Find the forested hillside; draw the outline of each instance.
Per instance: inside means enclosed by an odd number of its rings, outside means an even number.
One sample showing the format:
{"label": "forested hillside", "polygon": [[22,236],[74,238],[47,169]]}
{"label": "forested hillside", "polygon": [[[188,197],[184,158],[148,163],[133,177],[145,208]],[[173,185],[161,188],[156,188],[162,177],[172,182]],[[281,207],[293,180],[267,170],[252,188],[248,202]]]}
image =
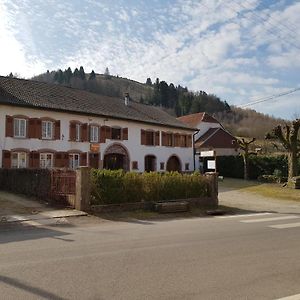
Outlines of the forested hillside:
{"label": "forested hillside", "polygon": [[236,136],[263,138],[266,132],[282,121],[266,115],[262,114],[250,109],[243,109],[231,106],[226,101],[222,101],[217,95],[209,94],[202,90],[196,91],[189,91],[187,87],[176,86],[172,83],[168,83],[157,78],[154,82],[148,77],[145,84],[125,78],[111,75],[107,67],[104,74],[97,74],[93,71],[86,74],[82,66],[73,71],[69,68],[65,70],[49,71],[34,77],[31,79],[51,83],[55,83],[86,90],[99,94],[116,97],[123,97],[125,92],[129,92],[130,96],[133,101],[138,101],[146,104],[158,106],[162,109],[175,116],[180,116],[204,111],[212,115],[222,123],[226,129]]}

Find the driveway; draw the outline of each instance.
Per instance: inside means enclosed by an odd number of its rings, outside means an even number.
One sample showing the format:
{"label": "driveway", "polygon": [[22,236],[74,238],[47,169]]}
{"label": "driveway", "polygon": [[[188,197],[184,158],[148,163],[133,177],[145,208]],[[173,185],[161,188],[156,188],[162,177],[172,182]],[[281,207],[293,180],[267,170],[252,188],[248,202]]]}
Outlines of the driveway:
{"label": "driveway", "polygon": [[[224,182],[219,183],[219,204],[223,206],[235,208],[242,210],[253,211],[262,211],[271,212],[300,214],[300,201],[292,201],[284,199],[280,199],[268,197],[263,196],[258,193],[249,192],[247,189],[235,187],[228,187],[225,178]],[[299,192],[300,195],[300,189]]]}

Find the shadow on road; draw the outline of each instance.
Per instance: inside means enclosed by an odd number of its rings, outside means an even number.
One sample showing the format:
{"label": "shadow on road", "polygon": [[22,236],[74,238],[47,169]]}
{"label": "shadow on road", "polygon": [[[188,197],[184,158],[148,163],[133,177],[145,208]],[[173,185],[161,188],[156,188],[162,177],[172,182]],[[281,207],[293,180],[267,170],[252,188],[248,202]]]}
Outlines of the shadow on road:
{"label": "shadow on road", "polygon": [[[71,233],[66,232],[50,228],[41,227],[37,227],[26,225],[21,223],[7,224],[0,224],[0,244],[30,240],[34,240],[44,238],[51,238],[58,239],[63,241],[70,242],[74,240],[63,238]],[[69,225],[69,227],[72,226],[73,225]]]}
{"label": "shadow on road", "polygon": [[38,296],[41,297],[48,299],[58,300],[62,300],[66,298],[64,298],[60,297],[52,293],[37,287],[35,287],[25,283],[13,278],[6,276],[0,275],[0,282],[4,283],[5,284],[22,290]]}

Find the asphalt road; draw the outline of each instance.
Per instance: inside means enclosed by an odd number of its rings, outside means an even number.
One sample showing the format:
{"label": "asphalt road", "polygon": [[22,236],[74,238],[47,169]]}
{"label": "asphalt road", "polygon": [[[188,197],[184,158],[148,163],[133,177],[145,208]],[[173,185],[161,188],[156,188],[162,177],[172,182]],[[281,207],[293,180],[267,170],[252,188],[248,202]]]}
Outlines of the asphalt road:
{"label": "asphalt road", "polygon": [[[276,299],[300,293],[300,215],[265,214],[259,215],[222,218],[199,218],[154,222],[107,222],[73,223],[49,227],[30,228],[20,226],[0,229],[0,299],[164,299]],[[292,224],[296,227],[286,228],[287,224]],[[271,226],[281,225],[281,228]]]}

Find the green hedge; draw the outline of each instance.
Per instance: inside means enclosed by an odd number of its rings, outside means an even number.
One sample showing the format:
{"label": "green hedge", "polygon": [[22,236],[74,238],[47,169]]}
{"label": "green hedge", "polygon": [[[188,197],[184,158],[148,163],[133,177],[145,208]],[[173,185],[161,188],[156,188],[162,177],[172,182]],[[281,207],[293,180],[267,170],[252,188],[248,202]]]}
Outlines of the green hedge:
{"label": "green hedge", "polygon": [[[280,172],[281,176],[286,177],[288,172],[287,162],[287,158],[285,155],[275,156],[261,156],[251,155],[249,158],[249,171],[248,169],[250,179],[256,179],[263,175],[272,175],[276,173]],[[243,178],[243,168],[244,168],[242,156],[221,156],[217,158],[217,170],[221,176],[227,177],[238,178]]]}
{"label": "green hedge", "polygon": [[209,184],[208,179],[198,173],[194,173],[190,175],[186,174],[180,174],[176,172],[165,173],[163,174],[154,172],[139,174],[132,172],[128,172],[126,173],[121,170],[114,171],[110,170],[92,170],[92,204],[128,203],[144,201],[157,201],[178,199],[191,198],[195,198],[209,196]]}

